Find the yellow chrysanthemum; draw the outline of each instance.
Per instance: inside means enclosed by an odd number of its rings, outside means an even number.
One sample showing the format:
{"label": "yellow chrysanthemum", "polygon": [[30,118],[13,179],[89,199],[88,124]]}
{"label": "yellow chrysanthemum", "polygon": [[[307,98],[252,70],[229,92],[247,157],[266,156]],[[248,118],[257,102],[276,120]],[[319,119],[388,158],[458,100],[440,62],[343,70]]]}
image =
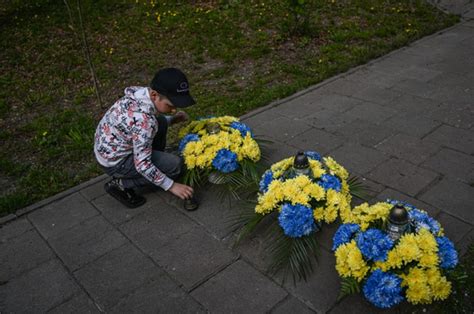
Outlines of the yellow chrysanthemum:
{"label": "yellow chrysanthemum", "polygon": [[348,179],[349,175],[346,169],[337,163],[333,158],[328,156],[329,157],[324,157],[323,160],[330,170],[330,172],[331,174],[339,176],[341,179],[346,180]]}
{"label": "yellow chrysanthemum", "polygon": [[322,175],[326,173],[326,172],[322,167],[322,163],[316,160],[310,159],[309,160],[310,167],[314,177],[317,178],[321,177]]}
{"label": "yellow chrysanthemum", "polygon": [[314,217],[316,221],[322,221],[324,216],[324,208],[322,207],[317,207],[317,208],[313,210],[313,217]]}
{"label": "yellow chrysanthemum", "polygon": [[275,178],[276,177],[280,177],[284,172],[286,170],[293,164],[293,159],[295,158],[289,157],[291,158],[287,158],[276,163],[271,166],[271,170],[273,173]]}
{"label": "yellow chrysanthemum", "polygon": [[336,269],[341,276],[346,277],[354,277],[358,282],[362,281],[369,270],[368,266],[365,262],[363,258],[362,254],[358,248],[354,239],[351,242],[340,245],[337,249],[335,253],[336,259]]}

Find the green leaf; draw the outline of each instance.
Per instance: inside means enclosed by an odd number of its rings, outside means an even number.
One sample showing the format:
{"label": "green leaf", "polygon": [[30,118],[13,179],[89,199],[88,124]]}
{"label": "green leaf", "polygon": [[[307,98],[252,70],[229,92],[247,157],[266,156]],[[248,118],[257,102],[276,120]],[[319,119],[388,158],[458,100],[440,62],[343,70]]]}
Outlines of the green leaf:
{"label": "green leaf", "polygon": [[290,272],[294,283],[298,280],[302,279],[306,281],[309,276],[313,271],[313,262],[317,262],[317,258],[316,254],[318,250],[316,240],[313,234],[298,238],[292,238],[285,235],[277,223],[278,232],[273,227],[272,232],[275,233],[268,250],[272,253],[272,261],[268,270],[274,273],[281,271],[284,271],[284,281],[287,273]]}
{"label": "green leaf", "polygon": [[367,192],[371,190],[356,176],[351,176],[348,180],[349,190],[351,195],[355,197],[357,197],[363,200],[368,201],[368,194]]}
{"label": "green leaf", "polygon": [[360,288],[359,284],[355,278],[351,277],[342,277],[341,283],[341,287],[339,295],[337,299],[337,301],[339,301],[345,297],[351,294],[361,293],[360,292]]}

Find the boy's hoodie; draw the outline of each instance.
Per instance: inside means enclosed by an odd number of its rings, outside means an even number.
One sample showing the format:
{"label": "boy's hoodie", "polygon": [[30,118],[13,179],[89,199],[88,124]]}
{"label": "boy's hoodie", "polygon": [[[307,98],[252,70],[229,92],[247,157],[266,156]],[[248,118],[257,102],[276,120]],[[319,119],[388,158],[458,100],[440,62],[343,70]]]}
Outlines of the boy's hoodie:
{"label": "boy's hoodie", "polygon": [[153,140],[158,129],[158,123],[155,115],[158,112],[150,98],[148,87],[128,87],[124,90],[125,96],[118,100],[106,113],[100,122],[96,130],[94,150],[96,158],[101,165],[105,167],[111,167],[116,165],[130,155],[133,154],[134,164],[137,171],[151,182],[167,191],[172,186],[173,180],[169,178],[156,167],[151,161]]}

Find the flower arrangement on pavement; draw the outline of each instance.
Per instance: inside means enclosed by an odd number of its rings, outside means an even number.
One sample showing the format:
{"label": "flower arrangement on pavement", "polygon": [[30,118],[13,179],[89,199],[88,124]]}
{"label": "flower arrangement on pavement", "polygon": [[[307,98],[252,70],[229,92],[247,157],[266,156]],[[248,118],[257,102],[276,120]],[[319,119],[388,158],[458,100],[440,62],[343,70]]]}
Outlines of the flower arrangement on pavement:
{"label": "flower arrangement on pavement", "polygon": [[256,163],[261,159],[261,150],[249,127],[234,117],[230,116],[204,118],[199,120],[193,121],[188,125],[180,130],[179,134],[180,142],[178,148],[183,157],[187,172],[185,178],[185,182],[192,185],[198,185],[203,178],[210,175],[214,183],[222,183],[228,181],[228,177],[236,172],[253,177],[258,177],[256,170]]}
{"label": "flower arrangement on pavement", "polygon": [[[438,300],[445,300],[451,292],[451,285],[446,276],[447,272],[458,264],[458,255],[452,242],[443,235],[443,230],[439,223],[424,211],[404,202],[393,200],[388,200],[370,206],[366,203],[359,205],[346,215],[341,215],[343,222],[333,237],[333,249],[336,259],[336,270],[342,278],[341,291],[341,296],[353,293],[359,292],[361,287],[364,297],[375,306],[381,308],[390,308],[405,300],[413,304],[428,304]],[[407,213],[407,222],[405,231],[394,235],[387,226],[390,224],[394,206],[405,209]]]}
{"label": "flower arrangement on pavement", "polygon": [[321,158],[318,153],[311,151],[306,151],[280,161],[272,165],[262,176],[259,186],[258,198],[252,213],[248,213],[244,218],[245,224],[240,237],[245,236],[252,232],[260,222],[267,216],[272,219],[273,229],[270,234],[275,238],[270,243],[270,250],[273,254],[273,260],[270,268],[275,272],[284,269],[285,273],[290,270],[294,279],[305,279],[312,269],[312,260],[315,256],[317,246],[314,233],[320,230],[323,223],[333,223],[342,212],[349,216],[351,199],[350,188],[350,182],[357,188],[356,179],[350,180],[347,170],[330,157]]}

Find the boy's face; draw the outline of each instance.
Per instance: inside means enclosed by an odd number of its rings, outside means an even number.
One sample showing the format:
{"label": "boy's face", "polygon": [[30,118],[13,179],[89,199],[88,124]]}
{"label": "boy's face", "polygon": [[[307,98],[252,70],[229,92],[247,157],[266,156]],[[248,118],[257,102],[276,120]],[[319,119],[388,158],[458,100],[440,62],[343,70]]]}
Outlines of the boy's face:
{"label": "boy's face", "polygon": [[163,113],[169,113],[173,114],[177,111],[175,106],[173,106],[169,99],[165,98],[167,97],[162,96],[157,92],[151,89],[150,93],[150,97],[156,108],[158,112]]}

